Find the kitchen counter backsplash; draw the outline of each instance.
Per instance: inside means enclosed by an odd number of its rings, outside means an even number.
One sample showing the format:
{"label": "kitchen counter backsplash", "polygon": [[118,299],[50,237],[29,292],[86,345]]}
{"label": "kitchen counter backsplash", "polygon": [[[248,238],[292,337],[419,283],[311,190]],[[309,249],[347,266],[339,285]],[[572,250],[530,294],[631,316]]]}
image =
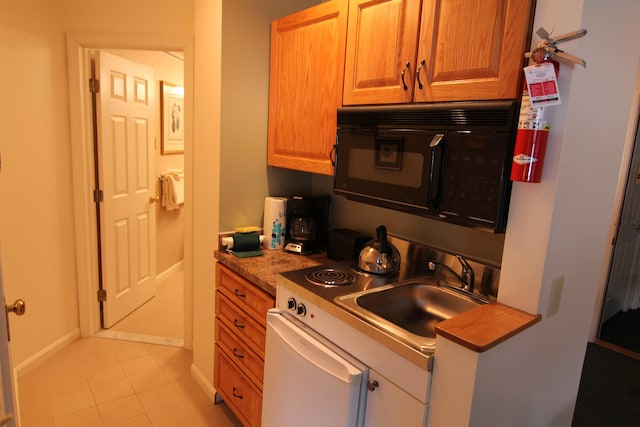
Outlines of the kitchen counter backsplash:
{"label": "kitchen counter backsplash", "polygon": [[276,294],[276,275],[281,272],[300,269],[334,262],[323,254],[314,254],[306,256],[302,256],[286,252],[282,250],[264,250],[264,254],[261,256],[246,258],[240,258],[223,250],[216,250],[214,253],[215,258],[222,264],[239,274],[273,296]]}

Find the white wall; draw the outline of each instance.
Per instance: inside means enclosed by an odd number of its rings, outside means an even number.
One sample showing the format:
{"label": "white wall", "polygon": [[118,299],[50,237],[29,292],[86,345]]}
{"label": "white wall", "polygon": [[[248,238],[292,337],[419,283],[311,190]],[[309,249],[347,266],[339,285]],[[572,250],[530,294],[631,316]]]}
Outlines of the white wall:
{"label": "white wall", "polygon": [[311,180],[310,174],[283,169],[266,167],[267,157],[267,142],[270,42],[270,28],[272,20],[315,4],[318,0],[284,0],[279,2],[246,0],[237,0],[223,4],[222,41],[222,65],[221,154],[220,201],[220,227],[224,232],[240,226],[262,225],[264,202],[265,196],[282,196],[309,191]]}
{"label": "white wall", "polygon": [[0,151],[2,158],[2,169],[0,173],[0,232],[3,247],[6,299],[11,302],[18,297],[26,301],[27,313],[22,317],[11,316],[12,344],[15,364],[19,364],[52,343],[78,333],[78,312],[75,267],[74,226],[72,212],[72,184],[69,133],[69,120],[62,1],[33,0],[19,3],[3,2],[0,17],[0,86],[4,100],[0,105]]}
{"label": "white wall", "polygon": [[220,165],[220,132],[221,33],[222,1],[195,0],[195,56],[197,67],[194,68],[194,110],[194,138],[193,151],[186,155],[186,170],[193,170],[193,185],[192,189],[193,201],[191,215],[193,227],[186,230],[185,254],[185,280],[193,281],[193,345],[194,367],[202,375],[202,379],[212,388],[213,378],[214,292],[214,264],[213,255],[217,239],[209,238],[218,234],[219,212],[219,195],[220,176],[218,172]]}
{"label": "white wall", "polygon": [[74,233],[73,182],[71,163],[70,122],[65,36],[65,32],[108,32],[114,34],[144,34],[158,36],[158,32],[188,35],[193,33],[193,6],[191,2],[178,2],[158,8],[156,2],[148,0],[132,4],[127,1],[104,2],[71,0],[29,0],[22,2],[3,2],[0,17],[0,74],[5,102],[0,107],[0,147],[3,162],[0,177],[0,232],[2,236],[7,298],[11,300],[20,297],[27,301],[27,315],[12,319],[14,361],[18,366],[42,352],[78,335],[78,280],[76,276]]}

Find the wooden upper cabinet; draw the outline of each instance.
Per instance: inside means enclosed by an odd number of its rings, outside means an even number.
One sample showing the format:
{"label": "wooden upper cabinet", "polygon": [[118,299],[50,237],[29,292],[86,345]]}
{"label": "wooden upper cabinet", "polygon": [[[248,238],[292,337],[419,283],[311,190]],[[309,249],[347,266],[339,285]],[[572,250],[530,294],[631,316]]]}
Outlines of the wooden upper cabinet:
{"label": "wooden upper cabinet", "polygon": [[[421,0],[349,0],[349,17],[347,29],[347,46],[345,64],[344,104],[371,104],[411,102],[414,87],[415,63],[420,17]],[[402,85],[403,71],[406,88]]]}
{"label": "wooden upper cabinet", "polygon": [[[519,97],[524,53],[528,48],[531,28],[532,0],[352,0],[350,4],[343,104],[373,104],[470,100],[510,99]],[[408,61],[409,65],[404,72],[404,86],[402,75]]]}
{"label": "wooden upper cabinet", "polygon": [[268,150],[268,165],[329,175],[333,175],[333,166],[330,159],[330,153],[335,143],[336,133],[336,109],[342,105],[346,35],[347,1],[332,0],[274,21],[271,30],[270,92],[269,97]]}
{"label": "wooden upper cabinet", "polygon": [[531,25],[532,0],[423,0],[422,18],[417,62],[426,61],[418,77],[423,84],[422,90],[416,85],[414,101],[419,102],[431,101],[484,100],[518,98],[522,90],[520,85],[525,53],[528,49]]}

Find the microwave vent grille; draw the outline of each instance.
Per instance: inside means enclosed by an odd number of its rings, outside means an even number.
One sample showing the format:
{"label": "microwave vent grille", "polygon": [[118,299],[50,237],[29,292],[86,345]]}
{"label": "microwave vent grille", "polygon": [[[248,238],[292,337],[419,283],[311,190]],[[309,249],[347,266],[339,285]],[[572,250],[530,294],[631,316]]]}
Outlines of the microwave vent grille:
{"label": "microwave vent grille", "polygon": [[444,128],[450,129],[486,127],[508,129],[513,125],[516,111],[516,102],[493,102],[489,103],[440,104],[389,106],[346,107],[338,109],[337,120],[338,127],[396,127],[400,126],[407,127]]}

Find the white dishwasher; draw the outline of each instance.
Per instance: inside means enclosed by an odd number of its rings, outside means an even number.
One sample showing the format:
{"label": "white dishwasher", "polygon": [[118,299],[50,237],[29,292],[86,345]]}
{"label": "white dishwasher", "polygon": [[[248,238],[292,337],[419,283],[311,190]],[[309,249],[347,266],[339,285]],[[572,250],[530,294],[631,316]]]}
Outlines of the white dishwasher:
{"label": "white dishwasher", "polygon": [[265,361],[263,393],[262,427],[283,427],[304,425],[308,427],[344,427],[363,426],[367,384],[370,370],[361,363],[303,324],[277,309],[271,309],[267,315],[266,353]]}

